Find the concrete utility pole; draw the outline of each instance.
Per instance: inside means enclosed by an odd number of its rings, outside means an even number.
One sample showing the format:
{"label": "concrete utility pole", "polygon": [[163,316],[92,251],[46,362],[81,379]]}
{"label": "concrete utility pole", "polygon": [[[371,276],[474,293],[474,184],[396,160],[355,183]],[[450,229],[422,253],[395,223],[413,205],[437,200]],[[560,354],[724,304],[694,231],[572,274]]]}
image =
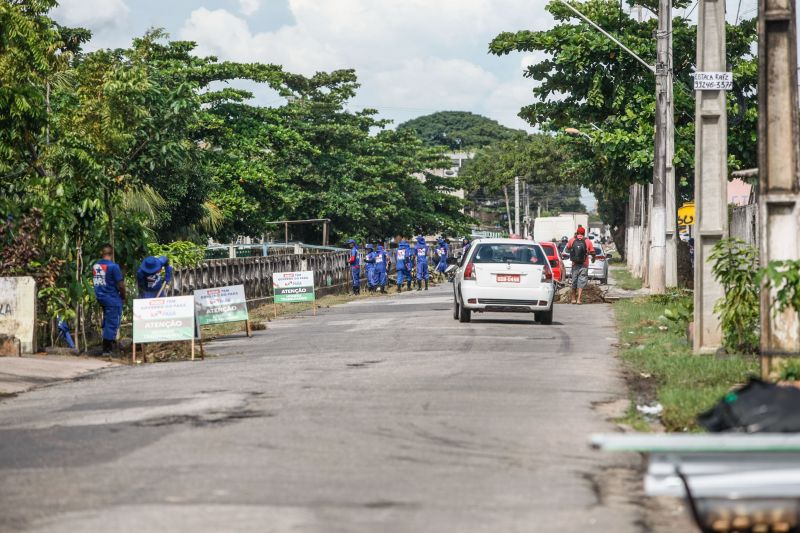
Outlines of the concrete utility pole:
{"label": "concrete utility pole", "polygon": [[523,237],[528,238],[530,231],[530,194],[528,182],[524,182],[524,219],[523,217],[524,226]]}
{"label": "concrete utility pole", "polygon": [[[800,212],[798,156],[797,64],[795,0],[759,0],[759,159],[760,193],[759,197],[760,251],[762,266],[773,260],[796,259],[800,251]],[[779,315],[774,310],[774,292],[761,290],[761,332],[762,377],[768,377],[780,371],[781,357],[800,354],[797,314],[789,309]]]}
{"label": "concrete utility pole", "polygon": [[667,148],[669,132],[669,87],[671,79],[669,52],[672,7],[671,0],[660,0],[658,15],[656,81],[655,149],[653,183],[653,204],[651,224],[651,240],[648,281],[652,292],[658,294],[664,293],[666,288],[666,213],[667,179]]}
{"label": "concrete utility pole", "polygon": [[[727,122],[725,90],[697,90],[696,96],[695,182],[696,226],[694,266],[694,351],[700,353],[713,353],[721,346],[721,331],[718,317],[713,311],[714,306],[723,295],[723,288],[713,277],[708,259],[713,247],[728,234],[727,189]],[[699,0],[697,44],[697,72],[723,72],[727,71],[725,32],[725,0]]]}
{"label": "concrete utility pole", "polygon": [[666,165],[666,263],[665,283],[667,288],[678,286],[677,271],[677,259],[678,235],[677,231],[676,180],[674,165],[674,133],[673,64],[672,18],[670,16],[668,31],[669,38],[668,51],[667,114]]}
{"label": "concrete utility pole", "polygon": [[514,214],[515,218],[514,233],[518,235],[520,234],[521,225],[520,222],[520,190],[519,185],[520,181],[518,176],[515,176],[514,181]]}

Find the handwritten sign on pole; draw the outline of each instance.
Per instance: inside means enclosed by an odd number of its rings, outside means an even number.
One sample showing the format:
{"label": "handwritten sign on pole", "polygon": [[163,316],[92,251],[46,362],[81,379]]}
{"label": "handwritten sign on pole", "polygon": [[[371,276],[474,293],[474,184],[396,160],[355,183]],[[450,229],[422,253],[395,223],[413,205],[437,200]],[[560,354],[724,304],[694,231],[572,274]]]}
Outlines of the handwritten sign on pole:
{"label": "handwritten sign on pole", "polygon": [[712,72],[708,71],[704,72],[700,72],[696,72],[694,76],[694,90],[732,90],[733,86],[733,72]]}

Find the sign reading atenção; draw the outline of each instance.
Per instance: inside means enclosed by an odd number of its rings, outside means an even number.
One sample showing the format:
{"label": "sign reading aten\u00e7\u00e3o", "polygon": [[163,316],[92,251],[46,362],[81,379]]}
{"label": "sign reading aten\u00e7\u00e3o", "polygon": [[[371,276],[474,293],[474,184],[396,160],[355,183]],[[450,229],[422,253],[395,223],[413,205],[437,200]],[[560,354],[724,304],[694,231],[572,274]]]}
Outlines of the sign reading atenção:
{"label": "sign reading aten\u00e7\u00e3o", "polygon": [[205,325],[245,321],[249,319],[244,289],[243,285],[194,290],[194,297],[195,307],[199,326]]}
{"label": "sign reading aten\u00e7\u00e3o", "polygon": [[194,296],[180,296],[174,297],[139,299],[135,299],[133,303],[133,343],[167,342],[172,341],[190,341],[194,340],[195,320]]}
{"label": "sign reading aten\u00e7\u00e3o", "polygon": [[315,297],[314,276],[312,271],[295,272],[273,273],[274,303],[291,303],[311,301],[315,301]]}

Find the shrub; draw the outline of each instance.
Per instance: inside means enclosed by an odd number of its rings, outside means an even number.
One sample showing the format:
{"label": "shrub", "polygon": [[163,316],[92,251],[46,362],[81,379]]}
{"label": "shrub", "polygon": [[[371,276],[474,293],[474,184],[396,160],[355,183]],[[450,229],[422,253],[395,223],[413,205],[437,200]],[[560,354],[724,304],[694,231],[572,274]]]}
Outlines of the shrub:
{"label": "shrub", "polygon": [[720,317],[723,336],[723,347],[730,353],[752,354],[757,352],[759,341],[759,293],[760,277],[758,269],[758,253],[753,247],[738,239],[731,238],[722,240],[713,247],[709,260],[712,264],[712,274],[723,287],[724,295],[716,304],[714,310]]}
{"label": "shrub", "polygon": [[155,256],[159,256],[163,255],[167,256],[174,267],[190,267],[197,266],[205,258],[205,248],[192,242],[186,241],[175,241],[168,244],[162,244],[152,243],[148,245],[148,253]]}

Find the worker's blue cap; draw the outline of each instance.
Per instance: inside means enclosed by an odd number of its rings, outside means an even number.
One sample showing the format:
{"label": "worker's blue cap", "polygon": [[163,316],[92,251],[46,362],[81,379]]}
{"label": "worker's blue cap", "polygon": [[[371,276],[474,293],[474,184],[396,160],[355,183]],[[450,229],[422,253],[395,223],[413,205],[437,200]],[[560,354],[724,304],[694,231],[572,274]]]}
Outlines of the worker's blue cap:
{"label": "worker's blue cap", "polygon": [[144,273],[149,274],[155,274],[159,272],[162,268],[163,264],[161,260],[153,256],[148,256],[141,262],[140,268]]}
{"label": "worker's blue cap", "polygon": [[426,242],[424,237],[422,236],[418,236],[417,238],[417,242],[420,243],[424,243]]}
{"label": "worker's blue cap", "polygon": [[356,241],[352,239],[351,239],[347,241],[347,244],[356,244]]}
{"label": "worker's blue cap", "polygon": [[374,248],[373,244],[369,243],[368,242],[365,246],[366,249],[372,249]]}

